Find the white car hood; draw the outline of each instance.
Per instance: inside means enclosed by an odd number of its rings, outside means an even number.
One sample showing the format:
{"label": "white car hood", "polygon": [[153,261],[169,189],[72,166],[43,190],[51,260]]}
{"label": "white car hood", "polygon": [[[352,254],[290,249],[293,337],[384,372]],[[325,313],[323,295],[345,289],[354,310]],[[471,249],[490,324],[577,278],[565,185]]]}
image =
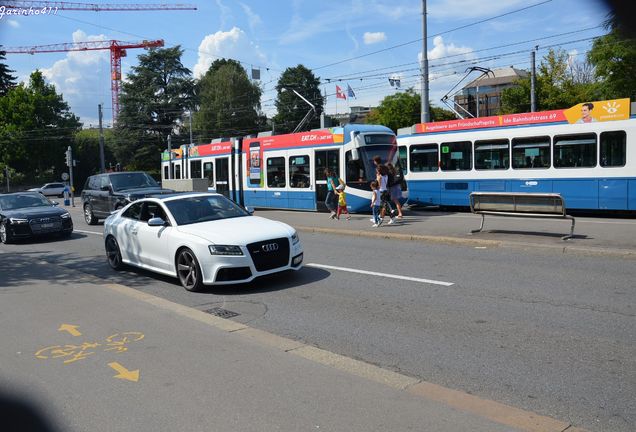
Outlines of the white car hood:
{"label": "white car hood", "polygon": [[288,237],[293,234],[294,229],[285,223],[274,221],[256,216],[248,216],[178,226],[177,231],[200,237],[214,244],[246,245],[251,243],[275,238]]}

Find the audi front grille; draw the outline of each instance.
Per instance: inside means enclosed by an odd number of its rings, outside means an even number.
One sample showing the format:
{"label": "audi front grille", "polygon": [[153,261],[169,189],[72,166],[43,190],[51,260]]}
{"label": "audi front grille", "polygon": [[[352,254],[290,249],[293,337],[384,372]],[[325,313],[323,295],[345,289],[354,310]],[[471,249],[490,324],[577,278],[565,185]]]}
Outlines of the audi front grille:
{"label": "audi front grille", "polygon": [[274,269],[286,266],[289,264],[290,254],[290,249],[289,240],[286,238],[280,238],[248,244],[247,247],[255,266],[256,270],[260,272]]}

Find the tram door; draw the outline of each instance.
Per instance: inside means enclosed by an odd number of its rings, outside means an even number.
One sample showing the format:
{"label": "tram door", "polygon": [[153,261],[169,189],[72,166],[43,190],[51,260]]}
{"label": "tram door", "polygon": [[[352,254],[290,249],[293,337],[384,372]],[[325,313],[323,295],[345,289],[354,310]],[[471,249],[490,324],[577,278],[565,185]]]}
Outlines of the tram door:
{"label": "tram door", "polygon": [[315,151],[315,156],[314,160],[315,168],[315,178],[316,207],[318,211],[326,211],[327,209],[324,203],[327,195],[327,186],[326,177],[324,172],[327,167],[333,169],[337,177],[343,177],[339,171],[340,163],[339,158],[340,152],[337,148],[332,150],[319,150]]}
{"label": "tram door", "polygon": [[225,196],[229,198],[229,160],[228,156],[223,158],[218,158],[215,160],[216,182],[216,192]]}

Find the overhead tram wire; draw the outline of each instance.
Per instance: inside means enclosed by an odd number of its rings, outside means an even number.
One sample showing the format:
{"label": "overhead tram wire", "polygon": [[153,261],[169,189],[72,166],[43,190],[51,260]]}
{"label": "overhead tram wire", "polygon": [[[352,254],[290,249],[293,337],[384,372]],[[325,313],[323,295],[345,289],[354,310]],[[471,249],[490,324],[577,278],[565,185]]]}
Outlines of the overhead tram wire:
{"label": "overhead tram wire", "polygon": [[[502,14],[457,27],[434,34],[427,37],[428,39],[476,25],[526,10],[554,1],[552,0],[544,0],[544,1],[518,9]],[[323,69],[329,67],[361,58],[398,48],[415,43],[420,42],[424,39],[419,37],[418,39],[410,41],[369,53],[345,59],[339,61],[315,68],[311,68],[312,71]]]}
{"label": "overhead tram wire", "polygon": [[[517,45],[521,45],[525,43],[531,43],[539,41],[587,31],[604,27],[600,25],[562,33],[545,37],[532,39],[491,47],[474,50],[465,53],[453,54],[444,56],[429,60],[430,62],[462,56],[469,54],[503,48]],[[419,65],[419,62],[410,62],[398,65],[368,70],[366,71],[358,72],[358,74],[363,73],[372,72],[404,66],[413,65]],[[325,78],[326,82],[333,81],[340,81],[358,79],[354,74],[344,76],[338,77]]]}

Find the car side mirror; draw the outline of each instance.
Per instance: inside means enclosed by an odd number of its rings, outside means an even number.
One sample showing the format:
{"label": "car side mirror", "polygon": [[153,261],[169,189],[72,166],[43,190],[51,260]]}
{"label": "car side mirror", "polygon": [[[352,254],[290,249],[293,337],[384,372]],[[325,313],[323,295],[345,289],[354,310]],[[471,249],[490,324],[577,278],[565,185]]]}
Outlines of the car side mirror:
{"label": "car side mirror", "polygon": [[166,225],[166,221],[159,217],[156,217],[149,219],[148,222],[147,222],[149,226],[164,226]]}
{"label": "car side mirror", "polygon": [[102,186],[100,190],[103,191],[110,192],[111,190],[110,186]]}
{"label": "car side mirror", "polygon": [[253,207],[249,206],[244,209],[251,215],[255,212],[255,209]]}
{"label": "car side mirror", "polygon": [[59,204],[59,202],[55,201],[51,201],[52,205],[54,206],[58,206]]}

